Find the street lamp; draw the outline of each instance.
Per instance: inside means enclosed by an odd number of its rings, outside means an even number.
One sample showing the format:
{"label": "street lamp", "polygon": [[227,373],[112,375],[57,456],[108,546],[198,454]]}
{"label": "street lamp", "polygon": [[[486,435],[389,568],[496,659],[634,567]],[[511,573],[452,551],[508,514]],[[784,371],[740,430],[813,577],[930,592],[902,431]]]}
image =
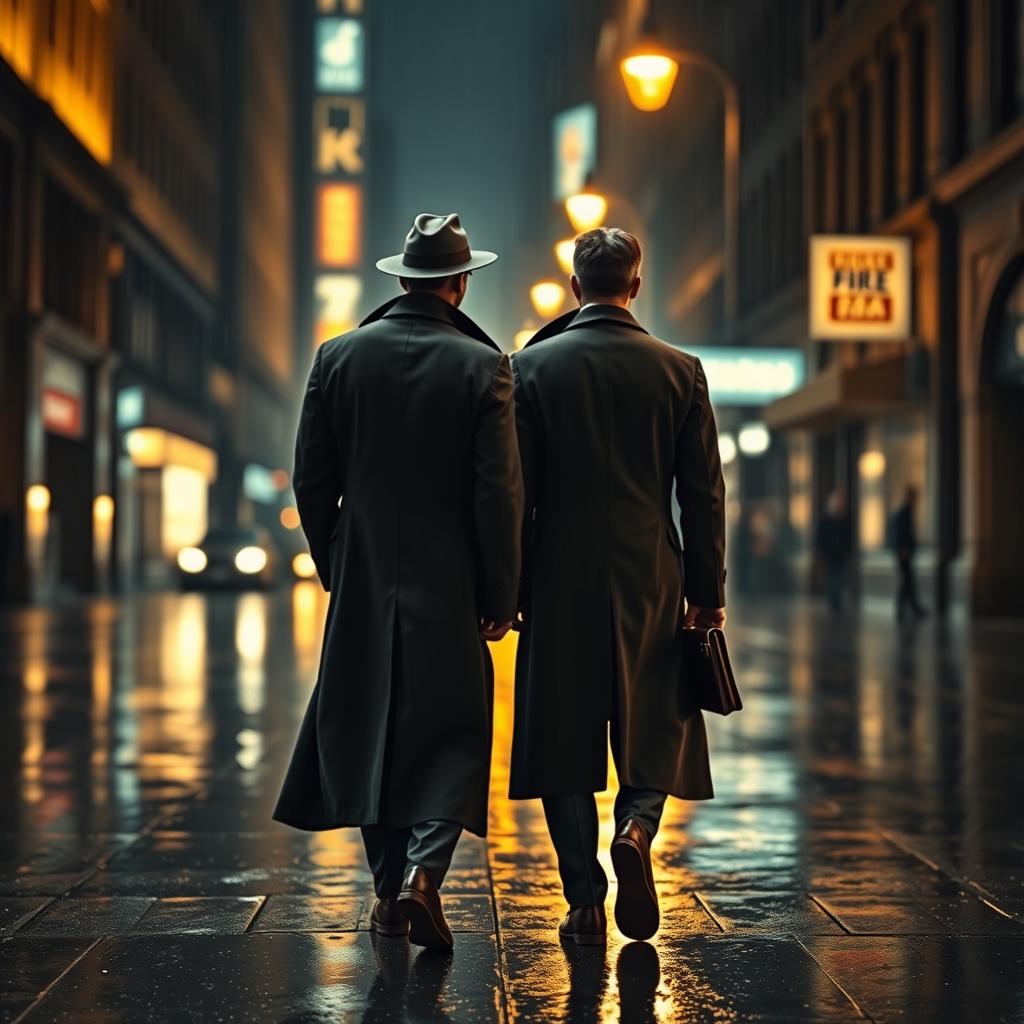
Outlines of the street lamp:
{"label": "street lamp", "polygon": [[630,99],[637,109],[645,111],[657,111],[664,107],[670,97],[679,69],[679,63],[652,40],[644,39],[633,47],[620,62],[620,71]]}
{"label": "street lamp", "polygon": [[607,198],[599,192],[588,182],[580,192],[566,198],[565,203],[566,212],[575,232],[579,234],[594,229],[603,223],[608,206]]}
{"label": "street lamp", "polygon": [[734,326],[738,301],[738,232],[740,121],[738,90],[730,75],[715,61],[699,52],[669,50],[657,41],[653,25],[649,20],[641,39],[624,55],[619,68],[631,102],[640,111],[656,111],[665,106],[669,99],[677,77],[679,65],[685,63],[699,67],[713,76],[722,90],[725,110],[723,216],[724,226],[724,303],[727,322]]}
{"label": "street lamp", "polygon": [[573,273],[573,264],[575,245],[575,238],[568,238],[555,243],[554,250],[559,267],[567,277]]}
{"label": "street lamp", "polygon": [[530,292],[531,301],[538,315],[545,318],[551,318],[560,311],[565,298],[565,288],[557,282],[549,280],[544,280],[531,287]]}

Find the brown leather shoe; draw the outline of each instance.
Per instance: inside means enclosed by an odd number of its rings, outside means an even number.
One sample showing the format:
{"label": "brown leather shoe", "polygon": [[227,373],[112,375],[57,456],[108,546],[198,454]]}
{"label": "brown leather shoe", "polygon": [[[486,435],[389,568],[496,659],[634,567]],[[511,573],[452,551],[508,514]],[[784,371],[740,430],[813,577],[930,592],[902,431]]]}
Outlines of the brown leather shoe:
{"label": "brown leather shoe", "polygon": [[571,908],[559,927],[559,935],[561,939],[574,941],[577,945],[592,946],[605,945],[607,927],[605,910],[602,904]]}
{"label": "brown leather shoe", "polygon": [[409,922],[401,913],[395,898],[387,898],[378,898],[375,902],[370,915],[370,929],[381,936],[390,937],[405,937],[409,931]]}
{"label": "brown leather shoe", "polygon": [[412,943],[430,948],[451,949],[453,945],[453,938],[445,918],[437,888],[425,870],[416,864],[408,868],[397,902],[402,915],[410,922],[409,938]]}
{"label": "brown leather shoe", "polygon": [[650,837],[641,823],[636,818],[627,818],[618,826],[611,848],[611,858],[618,881],[618,888],[615,906],[615,920],[620,931],[627,937],[637,940],[648,940],[659,928],[660,914],[650,857]]}

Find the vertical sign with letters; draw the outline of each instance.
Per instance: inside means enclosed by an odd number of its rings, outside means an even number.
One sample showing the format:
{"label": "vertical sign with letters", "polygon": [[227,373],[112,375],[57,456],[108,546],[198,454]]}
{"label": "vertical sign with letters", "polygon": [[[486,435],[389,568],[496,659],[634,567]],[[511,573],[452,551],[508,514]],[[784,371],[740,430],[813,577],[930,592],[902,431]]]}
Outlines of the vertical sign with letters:
{"label": "vertical sign with letters", "polygon": [[367,38],[364,6],[367,0],[313,0],[315,13],[312,42],[314,49],[313,153],[314,188],[313,235],[315,270],[313,289],[315,346],[353,328],[359,321],[359,305],[362,297],[363,227],[365,196],[367,110],[365,93]]}

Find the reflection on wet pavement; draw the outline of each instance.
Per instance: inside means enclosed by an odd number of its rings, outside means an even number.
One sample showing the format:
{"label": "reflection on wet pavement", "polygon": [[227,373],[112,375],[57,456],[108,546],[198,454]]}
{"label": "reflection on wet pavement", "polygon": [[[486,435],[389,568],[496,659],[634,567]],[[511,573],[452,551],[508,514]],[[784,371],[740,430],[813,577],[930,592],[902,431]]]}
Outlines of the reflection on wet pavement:
{"label": "reflection on wet pavement", "polygon": [[[514,639],[495,648],[498,679],[490,838],[462,840],[446,888],[455,955],[440,958],[368,932],[372,884],[355,831],[303,834],[274,824],[269,815],[316,668],[325,602],[313,585],[273,595],[162,595],[8,613],[0,622],[2,739],[0,761],[8,792],[0,814],[0,1020],[165,1020],[787,1020],[902,1019],[988,1021],[1024,1019],[1024,822],[1019,747],[1024,721],[1016,660],[1020,633],[1008,627],[921,628],[900,638],[888,621],[866,619],[837,628],[803,604],[734,610],[729,632],[746,705],[742,715],[709,722],[717,799],[704,805],[670,801],[653,856],[663,908],[662,927],[652,944],[626,942],[612,929],[607,950],[560,946],[554,931],[563,909],[555,862],[538,803],[505,800]],[[602,797],[604,864],[612,831],[611,792]]]}

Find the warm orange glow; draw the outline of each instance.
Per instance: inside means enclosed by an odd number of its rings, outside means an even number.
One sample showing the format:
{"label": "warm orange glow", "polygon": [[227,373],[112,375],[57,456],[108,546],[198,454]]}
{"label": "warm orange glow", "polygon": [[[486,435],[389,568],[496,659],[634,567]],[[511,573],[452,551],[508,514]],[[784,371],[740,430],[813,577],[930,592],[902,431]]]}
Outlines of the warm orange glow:
{"label": "warm orange glow", "polygon": [[565,201],[565,207],[567,215],[575,231],[581,233],[594,229],[603,223],[608,206],[607,199],[598,192],[588,189],[568,197]]}
{"label": "warm orange glow", "polygon": [[292,562],[292,569],[295,575],[301,579],[310,579],[315,577],[316,573],[316,568],[311,555],[307,552],[300,552],[293,557]]}
{"label": "warm orange glow", "polygon": [[49,488],[42,484],[34,484],[27,489],[26,496],[26,506],[29,512],[45,512],[49,509],[51,502],[51,494]]}
{"label": "warm orange glow", "polygon": [[567,276],[573,274],[573,262],[575,246],[575,238],[567,238],[556,243],[554,249],[559,266],[563,273]]}
{"label": "warm orange glow", "polygon": [[656,111],[662,109],[668,101],[678,74],[679,64],[675,59],[653,47],[642,47],[626,56],[620,63],[620,70],[630,100],[637,109],[644,111]]}
{"label": "warm orange glow", "polygon": [[351,183],[330,183],[319,186],[317,208],[317,260],[324,267],[345,269],[357,267],[361,258],[361,191],[359,186]]}
{"label": "warm orange glow", "polygon": [[531,301],[538,315],[547,318],[554,317],[560,310],[565,298],[566,290],[562,285],[554,281],[547,280],[536,283],[530,290]]}
{"label": "warm orange glow", "polygon": [[300,525],[300,518],[297,509],[293,506],[287,506],[281,509],[279,517],[281,524],[285,529],[292,530],[297,529]]}
{"label": "warm orange glow", "polygon": [[61,119],[99,162],[110,163],[112,152],[112,92],[111,23],[109,4],[87,0],[71,0],[53,8],[56,22],[53,28],[56,45],[51,45],[45,36],[50,30],[41,4],[0,4],[0,54],[35,93],[50,104]]}
{"label": "warm orange glow", "polygon": [[530,328],[523,328],[515,333],[514,338],[514,346],[517,351],[522,349],[532,337],[536,333],[534,329]]}

